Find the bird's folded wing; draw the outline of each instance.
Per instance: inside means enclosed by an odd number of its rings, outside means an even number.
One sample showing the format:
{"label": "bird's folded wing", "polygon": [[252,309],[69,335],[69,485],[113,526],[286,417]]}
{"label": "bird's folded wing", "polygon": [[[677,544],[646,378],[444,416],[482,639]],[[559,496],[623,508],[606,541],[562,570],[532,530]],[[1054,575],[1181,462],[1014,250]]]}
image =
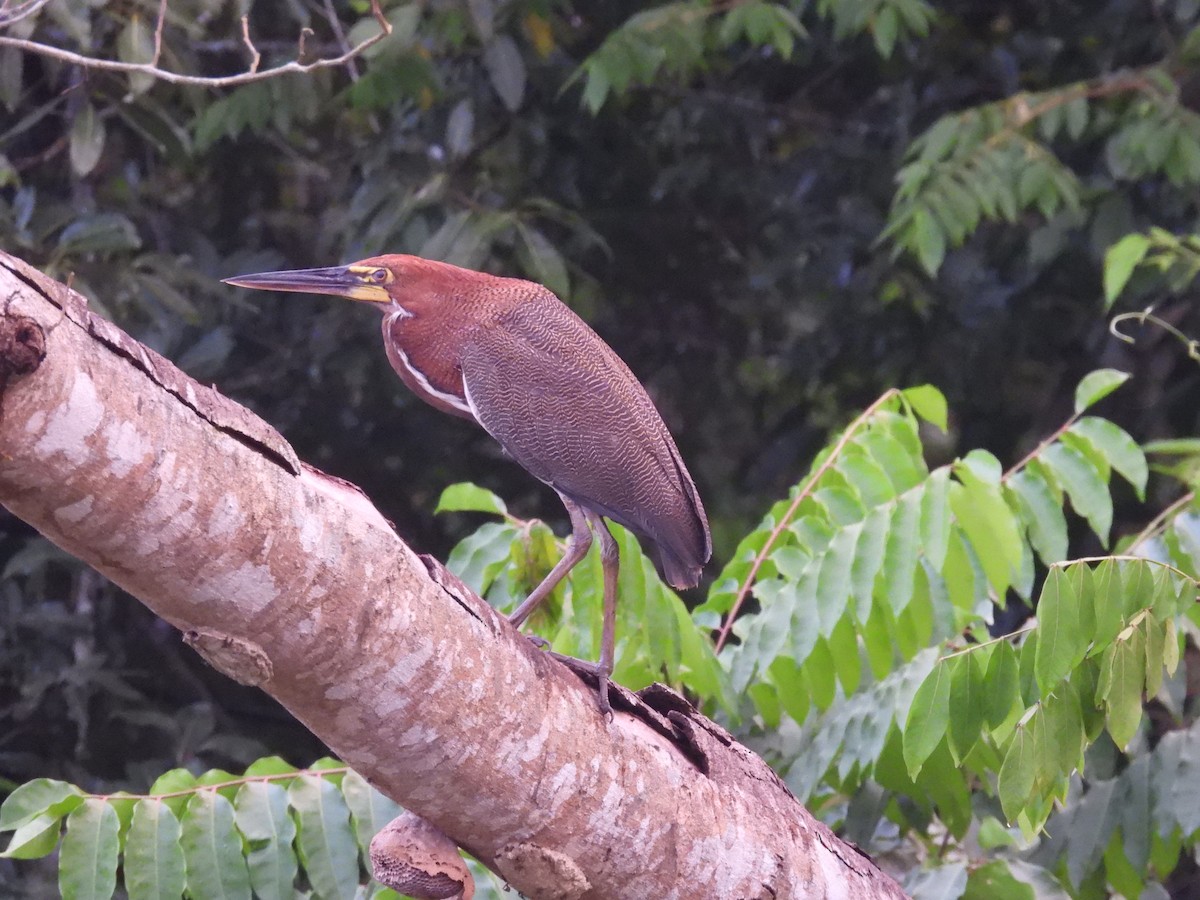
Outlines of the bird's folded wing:
{"label": "bird's folded wing", "polygon": [[677,554],[703,562],[708,553],[707,529],[698,496],[666,428],[644,389],[616,354],[575,315],[555,301],[553,305],[532,304],[512,311],[494,327],[480,328],[465,347],[462,359],[463,382],[468,401],[479,423],[531,474],[572,498],[657,541]]}

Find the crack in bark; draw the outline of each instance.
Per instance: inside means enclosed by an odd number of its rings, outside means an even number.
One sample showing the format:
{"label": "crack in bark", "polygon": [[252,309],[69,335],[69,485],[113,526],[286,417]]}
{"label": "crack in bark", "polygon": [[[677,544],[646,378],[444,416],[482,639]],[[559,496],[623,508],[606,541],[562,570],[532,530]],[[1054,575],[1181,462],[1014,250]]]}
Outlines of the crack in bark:
{"label": "crack in bark", "polygon": [[218,430],[262,455],[294,475],[301,474],[300,462],[292,446],[273,428],[212,388],[199,384],[163,357],[130,338],[116,326],[92,313],[87,307],[86,299],[63,285],[48,278],[22,261],[0,251],[0,265],[36,293],[61,310],[67,318],[117,355],[125,358],[154,382]]}
{"label": "crack in bark", "polygon": [[485,619],[467,598],[474,597],[478,603],[485,604],[486,602],[479,598],[456,576],[445,567],[441,562],[431,555],[427,554],[419,554],[418,558],[424,566],[430,577],[443,591],[471,616],[482,623]]}

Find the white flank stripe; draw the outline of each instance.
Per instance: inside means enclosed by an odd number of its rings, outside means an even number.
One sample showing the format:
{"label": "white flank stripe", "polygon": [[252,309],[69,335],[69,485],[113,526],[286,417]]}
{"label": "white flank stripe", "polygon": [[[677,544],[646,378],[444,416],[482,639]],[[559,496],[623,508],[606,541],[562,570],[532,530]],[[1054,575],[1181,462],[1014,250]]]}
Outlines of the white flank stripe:
{"label": "white flank stripe", "polygon": [[471,415],[477,419],[472,407],[457,396],[443,392],[433,387],[425,375],[414,367],[404,351],[396,347],[395,351],[405,368],[425,391],[441,400],[454,408]]}

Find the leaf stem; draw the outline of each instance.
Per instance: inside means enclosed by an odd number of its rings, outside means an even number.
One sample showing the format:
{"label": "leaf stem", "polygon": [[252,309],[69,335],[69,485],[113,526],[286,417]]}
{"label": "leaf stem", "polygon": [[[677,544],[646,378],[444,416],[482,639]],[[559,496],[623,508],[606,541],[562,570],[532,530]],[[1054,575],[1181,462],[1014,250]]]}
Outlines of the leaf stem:
{"label": "leaf stem", "polygon": [[715,642],[714,653],[719,653],[727,641],[734,621],[756,579],[758,573],[777,540],[789,523],[800,505],[812,492],[822,476],[831,468],[856,432],[886,403],[902,393],[897,389],[892,387],[871,404],[846,428],[838,442],[823,463],[810,477],[771,532],[756,556],[747,575],[732,604]]}
{"label": "leaf stem", "polygon": [[1126,549],[1131,550],[1150,538],[1164,527],[1168,519],[1182,508],[1192,503],[1195,498],[1195,491],[1189,491],[1171,504],[1161,512],[1136,535]]}
{"label": "leaf stem", "polygon": [[192,795],[205,790],[216,791],[229,787],[233,787],[255,782],[270,782],[293,779],[301,776],[314,775],[321,777],[347,774],[353,770],[347,766],[322,769],[303,769],[292,772],[249,776],[245,776],[227,781],[210,784],[197,784],[190,788],[158,794],[85,794],[86,798],[107,801],[112,799],[125,800],[160,800]]}

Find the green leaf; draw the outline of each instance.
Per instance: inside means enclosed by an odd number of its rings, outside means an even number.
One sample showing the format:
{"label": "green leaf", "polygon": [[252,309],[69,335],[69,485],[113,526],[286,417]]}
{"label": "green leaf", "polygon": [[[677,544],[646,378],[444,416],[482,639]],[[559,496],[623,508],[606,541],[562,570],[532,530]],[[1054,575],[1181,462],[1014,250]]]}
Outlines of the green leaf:
{"label": "green leaf", "polygon": [[195,787],[197,782],[195,776],[187,770],[182,768],[177,768],[168,771],[157,778],[151,786],[149,793],[152,795],[179,794],[178,796],[164,798],[163,801],[170,807],[178,819],[183,815],[191,795],[178,792],[189,791]]}
{"label": "green leaf", "polygon": [[[1044,890],[1040,895],[1032,885],[1017,877],[1013,871],[1013,866],[1018,864],[1016,860],[998,859],[972,869],[966,889],[962,895],[962,900],[1036,900],[1039,896],[1049,898],[1055,896],[1052,890]],[[984,833],[1012,843],[1013,837],[1000,826],[996,819],[988,817],[981,827],[981,840]],[[1045,872],[1045,881],[1052,882],[1052,876]],[[1058,900],[1065,900],[1066,893],[1061,891]]]}
{"label": "green leaf", "polygon": [[987,684],[978,651],[969,651],[951,659],[951,682],[949,704],[949,728],[950,746],[956,760],[961,762],[980,741],[990,688]]}
{"label": "green leaf", "polygon": [[476,512],[491,513],[503,516],[507,514],[507,508],[503,500],[491,491],[469,482],[464,482],[451,485],[444,489],[433,512],[437,514],[447,512]]}
{"label": "green leaf", "polygon": [[461,579],[471,590],[483,597],[498,575],[509,563],[514,541],[519,537],[518,528],[507,522],[485,524],[461,541],[452,550],[446,562],[447,568]]}
{"label": "green leaf", "polygon": [[998,792],[1004,814],[1010,823],[1016,820],[1031,798],[1038,772],[1038,758],[1041,752],[1041,739],[1037,716],[1031,715],[1016,727],[998,776]]}
{"label": "green leaf", "polygon": [[948,430],[948,409],[946,399],[942,392],[932,385],[926,384],[902,390],[902,396],[918,415],[944,432]]}
{"label": "green leaf", "polygon": [[1085,376],[1078,384],[1075,394],[1075,413],[1080,414],[1121,386],[1131,375],[1115,369],[1107,368],[1093,371]]}
{"label": "green leaf", "polygon": [[884,6],[879,11],[872,24],[872,31],[876,47],[881,57],[886,59],[891,57],[898,35],[900,22],[899,15],[894,7]]}
{"label": "green leaf", "polygon": [[920,518],[921,542],[921,551],[936,570],[942,570],[948,551],[951,531],[951,513],[949,501],[950,468],[944,466],[930,473],[923,488]]}
{"label": "green leaf", "polygon": [[[278,756],[267,756],[255,760],[245,771],[244,775],[248,778],[266,776],[276,776],[296,773],[297,769]],[[275,779],[272,783],[286,787],[290,783],[290,779]]]}
{"label": "green leaf", "polygon": [[908,606],[913,593],[914,575],[918,561],[921,491],[911,490],[902,495],[895,504],[887,537],[882,572],[882,584],[883,592],[894,613],[899,614]]}
{"label": "green leaf", "polygon": [[982,479],[977,468],[969,464],[972,455],[954,465],[958,483],[951,483],[950,502],[956,519],[968,538],[988,579],[998,594],[1003,595],[1019,571],[1023,554],[1022,542],[1015,517],[1003,498],[997,477],[995,481]]}
{"label": "green leaf", "polygon": [[113,807],[103,799],[89,798],[67,816],[67,831],[63,840],[59,860],[59,887],[63,900],[106,900],[115,893],[119,848],[119,819]]}
{"label": "green leaf", "polygon": [[863,521],[854,552],[854,558],[850,573],[852,594],[856,601],[856,619],[864,623],[870,614],[874,584],[884,562],[889,518],[886,508],[877,507]]}
{"label": "green leaf", "polygon": [[293,885],[298,869],[297,859],[292,847],[297,828],[288,811],[288,796],[286,788],[275,782],[251,781],[240,786],[234,801],[235,819],[238,829],[246,839],[247,846],[245,855],[252,889],[259,900],[291,900],[295,893]]}
{"label": "green leaf", "polygon": [[1151,246],[1151,240],[1143,234],[1133,233],[1125,236],[1115,244],[1109,247],[1105,255],[1103,278],[1106,308],[1110,307],[1121,294],[1137,266],[1146,256]]}
{"label": "green leaf", "polygon": [[289,790],[289,799],[297,814],[299,823],[298,844],[300,855],[309,878],[322,900],[354,900],[358,884],[358,852],[350,822],[350,812],[340,791],[327,779],[314,776],[301,776],[294,781]]}
{"label": "green leaf", "polygon": [[490,77],[492,85],[504,105],[510,112],[514,112],[521,106],[524,96],[526,81],[526,70],[523,58],[513,38],[505,34],[500,34],[485,49],[483,56],[484,65]]}
{"label": "green leaf", "polygon": [[81,177],[88,175],[98,163],[103,152],[106,137],[104,123],[91,103],[85,103],[74,118],[70,132],[69,149],[70,162],[75,174]]}
{"label": "green leaf", "polygon": [[1090,635],[1082,633],[1080,618],[1080,602],[1067,575],[1062,568],[1056,567],[1050,570],[1037,605],[1039,639],[1036,646],[1035,671],[1038,685],[1043,696],[1049,693],[1071,670],[1083,656]]}
{"label": "green leaf", "polygon": [[[153,62],[154,50],[154,40],[151,30],[139,14],[134,13],[126,26],[117,38],[117,55],[121,62],[137,64],[147,64]],[[134,96],[144,93],[153,85],[155,79],[153,74],[134,72],[128,75],[130,86],[130,94]]]}
{"label": "green leaf", "polygon": [[858,444],[850,443],[835,466],[835,471],[843,476],[856,493],[863,507],[872,511],[876,508],[893,500],[896,495],[891,481],[884,470]]}
{"label": "green leaf", "polygon": [[1008,486],[1016,500],[1017,507],[1031,544],[1046,565],[1051,565],[1065,559],[1068,551],[1068,532],[1066,519],[1061,506],[1041,472],[1033,467],[1025,467],[1014,475],[1008,482]]}
{"label": "green leaf", "polygon": [[1007,641],[1001,641],[993,649],[987,670],[984,712],[987,723],[993,730],[1004,724],[1015,705],[1022,705],[1020,689],[1019,663],[1013,645]]}
{"label": "green leaf", "polygon": [[570,281],[566,263],[558,249],[541,231],[523,222],[517,222],[517,230],[528,256],[527,264],[532,276],[560,298],[568,298],[570,291]]}
{"label": "green leaf", "polygon": [[186,882],[184,853],[180,842],[182,829],[170,807],[164,801],[144,797],[136,802],[130,827],[126,838],[124,854],[124,881],[130,900],[154,900],[182,897]]}
{"label": "green leaf", "polygon": [[1102,543],[1107,545],[1112,522],[1113,510],[1112,501],[1105,482],[1089,460],[1078,450],[1060,443],[1055,443],[1042,452],[1039,458],[1051,471],[1068,495],[1075,511],[1085,518]]}
{"label": "green leaf", "polygon": [[61,830],[61,816],[42,814],[26,821],[14,831],[7,848],[0,854],[0,858],[25,859],[34,859],[47,856],[57,848]]}
{"label": "green leaf", "polygon": [[839,529],[821,560],[817,583],[817,592],[820,633],[824,636],[830,635],[845,613],[851,590],[851,576],[855,555],[855,549],[861,530],[861,525]]}
{"label": "green leaf", "polygon": [[1110,421],[1097,417],[1089,416],[1081,419],[1070,428],[1070,433],[1080,436],[1098,450],[1112,467],[1124,477],[1134,488],[1139,499],[1145,500],[1145,489],[1148,477],[1148,468],[1144,452],[1124,430]]}
{"label": "green leaf", "polygon": [[1102,658],[1099,693],[1106,706],[1108,729],[1118,747],[1124,749],[1135,734],[1141,719],[1142,705],[1142,693],[1145,671],[1144,641],[1140,629],[1130,625],[1105,652]]}
{"label": "green leaf", "polygon": [[1120,572],[1115,561],[1106,558],[1098,564],[1093,574],[1093,585],[1095,629],[1092,636],[1093,654],[1103,651],[1116,637],[1126,624],[1127,605]]}
{"label": "green leaf", "polygon": [[1149,612],[1143,620],[1142,625],[1145,637],[1145,692],[1147,697],[1153,698],[1161,689],[1164,664],[1163,650],[1164,638],[1164,629],[1161,623],[1157,621],[1153,614]]}
{"label": "green leaf", "polygon": [[916,252],[922,266],[930,277],[935,277],[944,259],[946,251],[946,235],[933,215],[924,207],[918,207],[914,212],[911,222],[912,238],[909,244]]}
{"label": "green leaf", "polygon": [[374,788],[357,772],[351,771],[346,774],[341,787],[349,809],[360,849],[366,852],[372,838],[387,824],[403,812],[401,807]]}
{"label": "green leaf", "polygon": [[945,735],[949,723],[951,678],[950,666],[946,662],[939,661],[918,689],[908,714],[903,737],[904,742],[903,749],[904,761],[910,777],[915,778],[920,772],[923,765]]}
{"label": "green leaf", "polygon": [[61,781],[42,778],[31,781],[16,788],[5,800],[0,809],[0,831],[13,830],[43,815],[60,818],[84,803],[85,795],[77,786]]}
{"label": "green leaf", "polygon": [[861,658],[858,650],[856,629],[849,618],[842,618],[827,639],[836,672],[846,695],[852,695],[857,691],[861,677]]}
{"label": "green leaf", "polygon": [[234,826],[234,809],[229,800],[214,790],[201,790],[189,799],[183,816],[181,842],[186,860],[187,893],[192,900],[250,900],[251,892],[248,870],[242,852],[241,838]]}

